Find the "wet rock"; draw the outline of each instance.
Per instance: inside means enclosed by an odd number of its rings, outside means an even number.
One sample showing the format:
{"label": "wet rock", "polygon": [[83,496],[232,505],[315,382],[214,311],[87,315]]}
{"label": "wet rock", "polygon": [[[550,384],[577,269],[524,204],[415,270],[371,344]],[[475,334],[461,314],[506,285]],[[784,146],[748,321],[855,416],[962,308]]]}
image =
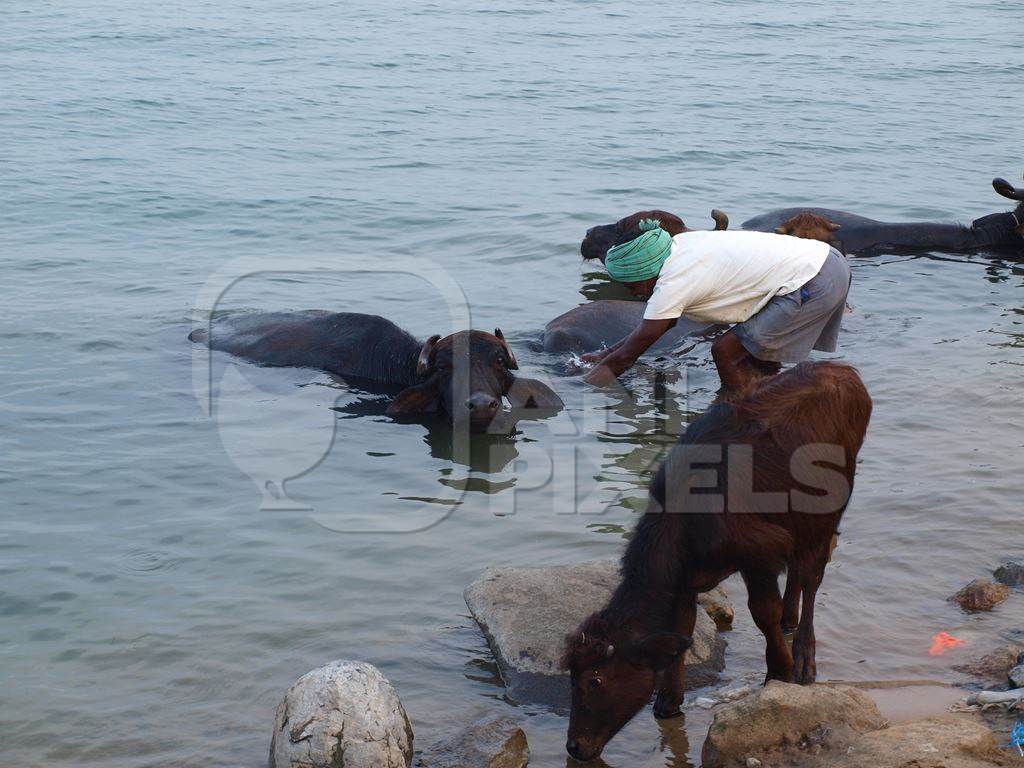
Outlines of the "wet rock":
{"label": "wet rock", "polygon": [[526,736],[516,720],[504,715],[490,719],[482,720],[438,742],[424,752],[417,761],[417,766],[424,768],[525,768],[529,761],[530,754]]}
{"label": "wet rock", "polygon": [[997,581],[1003,584],[1011,587],[1024,585],[1024,561],[1007,561],[998,567],[994,572],[994,576]]}
{"label": "wet rock", "polygon": [[1007,678],[1009,670],[1019,663],[1021,653],[1024,649],[1018,645],[1009,644],[998,648],[971,662],[954,666],[954,670],[980,678],[993,681],[1001,681]]}
{"label": "wet rock", "polygon": [[713,620],[719,630],[730,630],[734,619],[734,610],[723,587],[718,586],[708,592],[700,594],[697,599],[699,603]]}
{"label": "wet rock", "polygon": [[1008,679],[1012,688],[1024,688],[1024,664],[1019,664],[1011,669],[1008,674]]}
{"label": "wet rock", "polygon": [[969,612],[990,611],[1009,596],[1009,588],[1004,584],[997,584],[987,580],[975,579],[949,599],[958,604],[965,611]]}
{"label": "wet rock", "polygon": [[393,686],[374,666],[364,662],[334,661],[299,678],[289,689],[278,707],[270,750],[269,767],[275,768],[407,768],[411,765],[413,734],[409,719]]}
{"label": "wet rock", "polygon": [[[586,616],[604,606],[619,581],[618,564],[613,561],[590,561],[573,565],[548,567],[490,568],[465,590],[465,600],[473,617],[480,626],[494,655],[510,695],[519,701],[544,703],[559,708],[567,707],[569,699],[568,676],[558,666],[566,635],[575,629]],[[698,611],[692,647],[686,654],[687,688],[694,688],[714,683],[724,665],[725,641],[718,636],[714,623],[704,611]]]}
{"label": "wet rock", "polygon": [[866,694],[851,687],[818,685],[800,686],[772,681],[763,689],[733,704],[721,708],[716,714],[702,749],[703,768],[741,764],[749,757],[789,745],[808,744],[810,738],[816,744],[821,744],[829,734],[845,742],[854,734],[883,727],[886,723],[872,699]]}

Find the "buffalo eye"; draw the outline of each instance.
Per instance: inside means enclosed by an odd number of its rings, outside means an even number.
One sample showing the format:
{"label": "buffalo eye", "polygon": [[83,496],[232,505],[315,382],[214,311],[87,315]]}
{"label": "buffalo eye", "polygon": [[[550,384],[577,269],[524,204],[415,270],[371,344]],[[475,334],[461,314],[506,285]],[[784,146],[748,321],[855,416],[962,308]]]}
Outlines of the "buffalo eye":
{"label": "buffalo eye", "polygon": [[588,680],[588,687],[593,690],[601,687],[603,683],[602,679],[599,677],[593,677]]}

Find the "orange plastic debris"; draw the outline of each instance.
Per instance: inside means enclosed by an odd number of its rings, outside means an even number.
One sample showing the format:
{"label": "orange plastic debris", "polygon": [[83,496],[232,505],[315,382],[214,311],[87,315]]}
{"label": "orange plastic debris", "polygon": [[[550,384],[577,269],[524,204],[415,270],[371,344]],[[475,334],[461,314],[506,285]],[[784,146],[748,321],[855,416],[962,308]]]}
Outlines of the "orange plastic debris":
{"label": "orange plastic debris", "polygon": [[945,631],[941,631],[933,637],[931,647],[929,651],[929,656],[940,656],[954,648],[963,647],[966,645],[965,641],[959,639],[952,636]]}

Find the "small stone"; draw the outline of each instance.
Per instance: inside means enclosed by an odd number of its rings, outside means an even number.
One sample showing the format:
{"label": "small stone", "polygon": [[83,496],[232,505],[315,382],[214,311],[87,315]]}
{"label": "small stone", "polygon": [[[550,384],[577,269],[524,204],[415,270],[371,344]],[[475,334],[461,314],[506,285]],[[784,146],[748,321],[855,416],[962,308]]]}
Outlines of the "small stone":
{"label": "small stone", "polygon": [[1013,688],[1024,688],[1024,664],[1020,664],[1009,671],[1008,678],[1010,683]]}
{"label": "small stone", "polygon": [[516,720],[506,716],[501,716],[482,720],[438,742],[423,752],[417,763],[418,768],[525,768],[529,761],[530,753],[526,735]]}
{"label": "small stone", "polygon": [[991,611],[997,605],[1006,599],[1009,594],[1009,588],[1004,584],[998,584],[982,579],[976,579],[967,585],[953,596],[949,598],[967,612]]}
{"label": "small stone", "polygon": [[711,590],[698,595],[698,602],[712,619],[720,631],[731,629],[734,619],[734,610],[723,587],[719,585]]}
{"label": "small stone", "polygon": [[1010,669],[1019,664],[1024,664],[1024,653],[1019,645],[1014,644],[999,647],[975,660],[954,666],[955,671],[992,681],[1001,681],[1005,679]]}
{"label": "small stone", "polygon": [[760,760],[752,757],[747,758],[745,763],[747,768],[761,768],[762,764]]}
{"label": "small stone", "polygon": [[407,768],[411,765],[413,734],[408,717],[391,683],[371,664],[353,661],[336,661],[303,675],[289,688],[277,710],[269,758],[269,768],[335,768],[342,765],[346,768]]}
{"label": "small stone", "polygon": [[1003,584],[1011,587],[1024,585],[1024,562],[1012,561],[1007,561],[998,567],[994,572],[994,576],[997,581]]}

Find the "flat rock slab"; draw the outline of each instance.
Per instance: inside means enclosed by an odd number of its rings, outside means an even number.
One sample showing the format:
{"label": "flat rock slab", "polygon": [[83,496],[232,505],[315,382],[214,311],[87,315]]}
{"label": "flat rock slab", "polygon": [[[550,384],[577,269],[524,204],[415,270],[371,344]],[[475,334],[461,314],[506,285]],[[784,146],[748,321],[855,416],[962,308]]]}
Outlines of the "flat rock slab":
{"label": "flat rock slab", "polygon": [[[543,567],[505,567],[488,569],[464,591],[465,600],[473,617],[480,626],[494,655],[510,696],[519,702],[540,703],[564,710],[569,704],[568,675],[559,668],[565,638],[591,613],[604,607],[619,582],[618,563],[609,559],[563,566]],[[703,611],[698,611],[692,647],[686,654],[687,688],[691,689],[714,683],[724,666],[725,641],[718,635],[714,621]]]}

